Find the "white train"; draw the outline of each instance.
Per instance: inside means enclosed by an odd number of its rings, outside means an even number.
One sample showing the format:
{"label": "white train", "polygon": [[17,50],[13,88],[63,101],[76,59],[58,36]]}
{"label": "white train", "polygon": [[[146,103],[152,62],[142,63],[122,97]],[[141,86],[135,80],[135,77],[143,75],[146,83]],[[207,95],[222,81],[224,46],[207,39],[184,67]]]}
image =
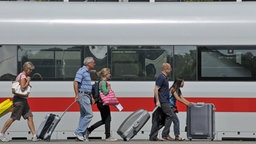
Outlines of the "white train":
{"label": "white train", "polygon": [[[255,123],[256,115],[256,95],[255,91],[256,83],[255,61],[256,51],[256,8],[256,3],[251,2],[241,3],[135,3],[90,3],[4,2],[0,2],[0,102],[8,98],[12,98],[11,89],[11,81],[21,70],[21,66],[24,61],[30,60],[37,66],[33,73],[32,92],[29,100],[34,116],[36,128],[38,127],[46,114],[51,112],[59,114],[74,100],[74,95],[72,83],[76,71],[82,64],[83,57],[92,56],[96,59],[96,71],[105,66],[111,68],[112,76],[111,84],[124,108],[121,112],[112,107],[112,124],[111,129],[114,137],[120,138],[116,132],[121,123],[129,114],[138,109],[143,108],[150,112],[154,109],[153,96],[154,81],[161,69],[161,63],[168,62],[172,64],[173,70],[170,76],[170,86],[175,77],[182,77],[186,80],[183,90],[183,95],[191,101],[196,102],[214,103],[216,108],[216,140],[233,139],[255,139],[256,127]],[[73,138],[73,131],[77,127],[79,114],[79,106],[75,105],[68,111],[54,131],[52,139],[66,139]],[[12,139],[30,139],[30,135],[25,121],[14,122],[8,131],[8,137]],[[186,108],[179,103],[179,116],[181,124],[181,131],[182,137],[186,138],[185,126],[186,116]],[[134,139],[148,139],[149,132],[151,127],[150,119]],[[104,138],[104,126],[92,133],[91,138]],[[100,119],[97,108],[93,105],[94,116],[92,123]],[[6,114],[1,120],[0,127],[11,114]],[[35,77],[39,73],[41,77]]]}

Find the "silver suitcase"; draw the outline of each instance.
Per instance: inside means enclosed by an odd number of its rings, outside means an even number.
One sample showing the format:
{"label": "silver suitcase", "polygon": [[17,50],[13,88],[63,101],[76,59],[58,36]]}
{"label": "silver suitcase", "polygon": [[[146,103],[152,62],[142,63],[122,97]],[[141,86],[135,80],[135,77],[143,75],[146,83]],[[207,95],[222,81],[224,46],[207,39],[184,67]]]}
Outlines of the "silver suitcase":
{"label": "silver suitcase", "polygon": [[37,130],[37,134],[36,134],[38,138],[43,140],[50,141],[51,137],[52,134],[57,125],[61,119],[67,111],[76,101],[74,101],[63,113],[61,116],[55,115],[57,114],[53,114],[51,113],[46,115],[45,118]]}
{"label": "silver suitcase", "polygon": [[140,109],[134,112],[126,118],[122,124],[120,126],[117,131],[118,134],[122,137],[124,141],[127,141],[133,138],[141,129],[146,123],[149,119],[150,118],[150,114],[145,110],[144,109]]}
{"label": "silver suitcase", "polygon": [[189,140],[196,139],[206,139],[213,140],[215,136],[215,107],[213,104],[197,103],[196,104],[192,104],[192,106],[187,108],[187,129],[186,127],[187,133],[187,137]]}
{"label": "silver suitcase", "polygon": [[61,118],[57,115],[50,113],[51,114],[47,114],[44,120],[40,125],[37,131],[37,137],[40,139],[50,141],[51,136],[54,130],[59,122]]}

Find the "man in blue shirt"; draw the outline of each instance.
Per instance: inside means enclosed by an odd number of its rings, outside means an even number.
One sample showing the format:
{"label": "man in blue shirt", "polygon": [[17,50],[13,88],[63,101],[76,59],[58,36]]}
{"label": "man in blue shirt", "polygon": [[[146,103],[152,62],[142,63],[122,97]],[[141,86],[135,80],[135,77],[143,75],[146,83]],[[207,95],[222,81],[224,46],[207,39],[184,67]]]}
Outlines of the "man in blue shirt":
{"label": "man in blue shirt", "polygon": [[[174,139],[169,136],[171,123],[172,123],[172,119],[173,115],[171,113],[171,107],[169,101],[169,87],[168,76],[172,69],[170,64],[168,63],[163,63],[162,65],[162,69],[161,73],[157,78],[155,83],[154,94],[155,102],[156,106],[162,107],[161,108],[165,116],[165,126],[162,132],[162,138],[165,140],[171,141]],[[150,138],[148,138],[152,141],[158,141],[161,140],[157,138],[158,133],[159,129],[159,122],[152,121],[152,125],[150,134]]]}
{"label": "man in blue shirt", "polygon": [[89,71],[94,68],[95,64],[95,62],[93,58],[91,57],[86,57],[84,60],[84,66],[83,66],[77,71],[73,84],[75,95],[75,100],[79,102],[78,103],[80,107],[80,116],[78,128],[76,129],[74,133],[77,138],[77,140],[82,141],[88,141],[88,139],[85,139],[84,136],[86,133],[87,128],[92,119],[93,115],[92,110],[91,103],[94,103],[94,101],[91,95],[92,87],[90,73]]}

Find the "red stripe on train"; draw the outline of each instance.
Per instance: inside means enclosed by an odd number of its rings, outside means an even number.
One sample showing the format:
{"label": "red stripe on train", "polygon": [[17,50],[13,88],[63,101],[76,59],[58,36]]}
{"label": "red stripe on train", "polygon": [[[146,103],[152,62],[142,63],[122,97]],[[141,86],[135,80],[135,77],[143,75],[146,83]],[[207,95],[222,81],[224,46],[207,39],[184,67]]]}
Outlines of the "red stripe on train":
{"label": "red stripe on train", "polygon": [[[187,98],[189,101],[194,102],[199,102],[212,103],[214,104],[216,108],[216,112],[256,112],[256,98]],[[38,98],[29,98],[30,107],[33,112],[61,112],[65,110],[72,102],[75,98],[67,97],[61,97],[63,98],[57,97],[42,97]],[[119,98],[118,98],[123,107],[124,107],[123,112],[131,112],[141,108],[151,111],[153,110],[154,106],[153,98],[143,98],[125,97],[121,97]],[[182,112],[186,111],[186,107],[180,103],[179,102],[177,103],[179,111]],[[70,111],[78,112],[79,108],[78,104],[74,104],[69,110]],[[97,106],[93,104],[93,111],[98,111]],[[112,111],[118,111],[115,107],[111,107]],[[0,98],[0,102],[4,101],[4,100],[8,98]]]}

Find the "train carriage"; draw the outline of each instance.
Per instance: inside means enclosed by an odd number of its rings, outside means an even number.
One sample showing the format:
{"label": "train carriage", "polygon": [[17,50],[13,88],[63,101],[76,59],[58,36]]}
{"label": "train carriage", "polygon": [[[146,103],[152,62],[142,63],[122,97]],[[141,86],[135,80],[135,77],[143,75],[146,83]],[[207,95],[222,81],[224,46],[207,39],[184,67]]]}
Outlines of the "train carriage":
{"label": "train carriage", "polygon": [[[256,99],[255,89],[256,71],[256,40],[256,12],[255,8],[256,3],[250,2],[242,3],[236,2],[221,3],[217,2],[211,3],[113,3],[88,3],[34,2],[0,2],[0,102],[12,97],[11,90],[11,81],[22,69],[21,64],[28,60],[33,62],[36,67],[32,74],[32,91],[29,100],[34,116],[35,124],[37,128],[46,114],[51,112],[59,114],[75,99],[72,85],[75,73],[82,64],[84,57],[91,56],[96,60],[96,71],[103,67],[110,67],[112,75],[111,84],[124,108],[121,112],[112,107],[112,124],[111,128],[113,136],[118,137],[116,132],[121,123],[129,114],[138,109],[143,108],[150,112],[154,109],[153,96],[154,81],[161,69],[161,64],[166,61],[172,64],[173,70],[169,77],[171,86],[173,79],[182,76],[185,80],[185,86],[182,94],[192,102],[202,102],[215,104],[216,110],[216,140],[233,139],[255,139]],[[79,111],[78,105],[74,105],[62,119],[53,134],[52,139],[66,139],[73,138],[73,132],[78,123]],[[29,139],[30,135],[24,120],[13,124],[8,131],[8,136],[12,139],[22,138]],[[179,116],[181,123],[181,136],[186,137],[185,129],[186,113],[186,107],[179,104]],[[133,139],[148,139],[151,126],[150,120]],[[91,138],[102,138],[104,134],[104,128],[102,127],[93,132]],[[92,123],[101,118],[97,109],[93,104],[94,117]],[[0,121],[5,121],[10,115],[5,115]],[[0,123],[1,128],[4,123]]]}

